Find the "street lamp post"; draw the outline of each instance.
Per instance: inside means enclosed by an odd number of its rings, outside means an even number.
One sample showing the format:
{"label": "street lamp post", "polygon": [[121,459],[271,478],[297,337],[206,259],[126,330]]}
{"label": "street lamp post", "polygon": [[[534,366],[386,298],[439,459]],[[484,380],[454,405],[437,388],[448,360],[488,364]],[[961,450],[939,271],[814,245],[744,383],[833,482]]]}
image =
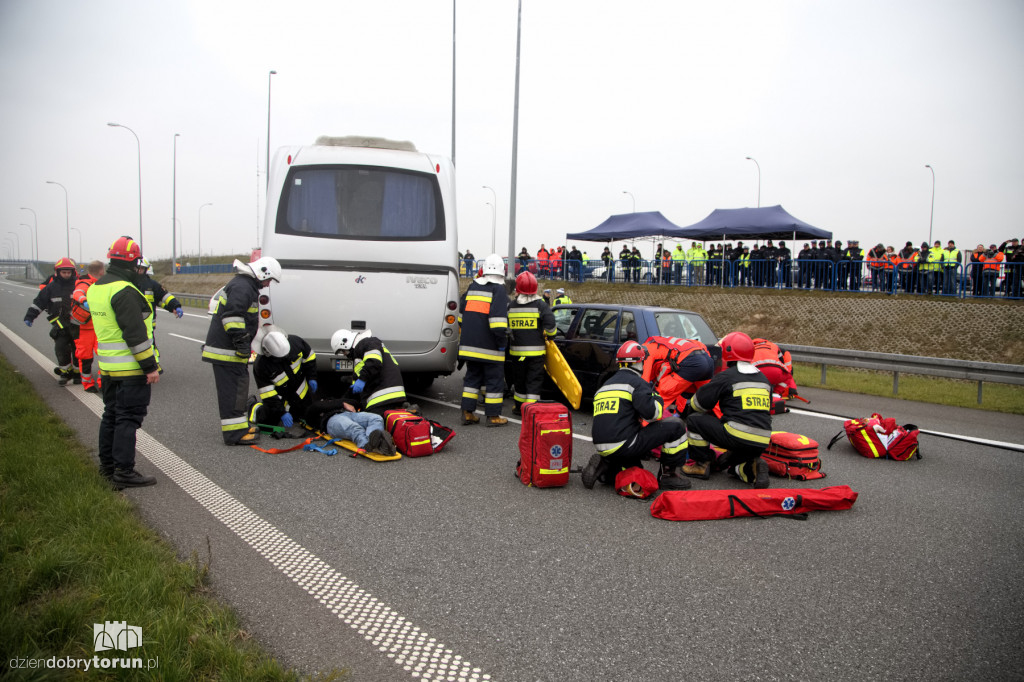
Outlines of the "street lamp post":
{"label": "street lamp post", "polygon": [[629,195],[632,201],[632,212],[634,213],[636,212],[635,205],[635,198],[633,194],[631,192],[627,191],[622,191],[623,194],[625,194]]}
{"label": "street lamp post", "polygon": [[79,257],[78,262],[81,266],[82,260],[82,236],[81,231],[77,228],[70,228],[71,231],[75,231],[78,235],[79,239]]}
{"label": "street lamp post", "polygon": [[493,199],[492,210],[492,238],[491,253],[495,253],[496,243],[496,191],[491,187],[486,185],[481,187],[492,192]]}
{"label": "street lamp post", "polygon": [[754,162],[757,167],[758,181],[757,207],[760,208],[761,184],[761,172],[759,164],[753,157],[747,156],[745,160],[750,160]]}
{"label": "street lamp post", "polygon": [[929,230],[928,245],[932,246],[932,236],[933,226],[934,210],[935,188],[935,174],[934,169],[929,163],[924,166],[932,172],[932,188],[931,209],[929,225]]}
{"label": "street lamp post", "polygon": [[208,206],[212,206],[212,203],[206,203],[199,208],[198,229],[198,243],[199,247],[198,264],[201,270],[201,223],[202,209]]}
{"label": "street lamp post", "polygon": [[17,249],[16,254],[16,259],[21,261],[20,254],[20,236],[16,232],[12,231],[8,231],[7,234],[14,235],[15,239],[14,243],[15,243]]}
{"label": "street lamp post", "polygon": [[66,208],[66,253],[69,258],[70,256],[70,238],[69,215],[69,201],[67,189],[60,183],[53,181],[46,181],[47,184],[53,184],[59,186],[65,192]]}
{"label": "street lamp post", "polygon": [[137,144],[138,170],[138,178],[139,216],[139,240],[140,248],[144,248],[143,241],[142,200],[141,160],[141,144],[137,135],[130,127],[108,121],[107,125],[113,127],[120,127],[126,129],[135,137]]}
{"label": "street lamp post", "polygon": [[39,260],[38,239],[38,234],[37,219],[35,211],[33,209],[25,207],[21,207],[21,210],[28,210],[33,213],[34,221],[34,232],[35,254],[35,260]]}
{"label": "street lamp post", "polygon": [[271,111],[272,76],[277,74],[276,70],[270,70],[268,74],[268,118],[267,129],[266,152],[266,187],[269,188],[269,167],[270,145]]}
{"label": "street lamp post", "polygon": [[29,238],[30,256],[32,260],[38,260],[33,249],[33,231],[31,226],[25,223],[22,223],[18,226],[26,226],[29,230]]}
{"label": "street lamp post", "polygon": [[176,203],[176,141],[181,134],[175,133],[173,137],[173,152],[172,175],[172,247],[171,274],[177,274],[177,262],[176,239],[177,234]]}

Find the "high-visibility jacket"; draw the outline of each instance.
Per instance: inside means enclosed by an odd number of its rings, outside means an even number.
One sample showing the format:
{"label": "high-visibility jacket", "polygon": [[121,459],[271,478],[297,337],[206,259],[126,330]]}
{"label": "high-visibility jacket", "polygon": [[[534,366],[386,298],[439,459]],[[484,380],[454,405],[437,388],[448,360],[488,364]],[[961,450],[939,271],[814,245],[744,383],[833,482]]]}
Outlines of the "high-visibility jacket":
{"label": "high-visibility jacket", "polygon": [[743,253],[737,260],[737,267],[745,269],[749,268],[751,259],[749,253]]}
{"label": "high-visibility jacket", "polygon": [[726,431],[734,437],[754,447],[767,447],[771,438],[771,383],[760,371],[748,374],[740,371],[736,364],[715,375],[712,380],[698,390],[690,400],[690,406],[697,412],[708,412],[718,406],[722,414],[721,420]]}
{"label": "high-visibility jacket", "polygon": [[562,294],[554,299],[553,304],[556,305],[567,305],[572,303],[572,300],[566,294]]}
{"label": "high-visibility jacket", "polygon": [[918,260],[919,255],[919,251],[914,251],[904,258],[900,258],[897,263],[897,269],[902,272],[909,272],[913,270]]}
{"label": "high-visibility jacket", "polygon": [[250,344],[258,329],[258,306],[259,284],[254,277],[238,274],[213,296],[211,303],[211,322],[202,352],[203,361],[215,363],[232,363],[247,364],[250,356]]}
{"label": "high-visibility jacket", "polygon": [[751,364],[759,368],[765,365],[775,365],[792,374],[792,360],[790,352],[780,348],[777,344],[762,338],[752,338],[754,345],[754,354]]}
{"label": "high-visibility jacket", "polygon": [[259,399],[264,403],[282,402],[282,410],[291,407],[291,403],[305,400],[309,394],[308,380],[316,380],[316,356],[307,342],[299,336],[288,334],[289,350],[284,358],[259,354],[253,364],[253,375],[256,382]]}
{"label": "high-visibility jacket", "polygon": [[983,263],[983,271],[994,271],[998,273],[1002,263],[1005,259],[1003,252],[996,252],[994,256],[990,257],[984,255],[980,256]]}
{"label": "high-visibility jacket", "polygon": [[504,351],[508,326],[508,296],[502,284],[478,278],[472,282],[462,298],[459,320],[461,329],[459,357],[470,361],[489,362],[505,362]]}
{"label": "high-visibility jacket", "polygon": [[642,419],[649,422],[661,419],[663,412],[663,401],[643,379],[637,370],[630,368],[620,368],[596,393],[593,400],[593,423],[592,434],[594,446],[602,456],[614,453],[628,443],[639,433]]}
{"label": "high-visibility jacket", "polygon": [[944,252],[941,248],[933,247],[928,251],[927,258],[927,263],[921,266],[921,270],[936,272],[941,270],[943,260]]}
{"label": "high-visibility jacket", "polygon": [[711,357],[706,345],[697,340],[658,336],[648,338],[643,344],[648,354],[643,366],[642,379],[652,384],[662,398],[665,405],[670,405],[683,395],[688,397],[711,378],[692,383],[675,372],[677,366],[693,353],[703,353]]}
{"label": "high-visibility jacket", "polygon": [[354,371],[357,378],[365,381],[365,387],[359,396],[363,401],[365,409],[372,411],[392,404],[399,405],[407,400],[404,385],[398,363],[379,339],[371,336],[360,340],[353,349],[353,355],[356,361]]}
{"label": "high-visibility jacket", "polygon": [[153,308],[138,289],[127,279],[128,275],[117,268],[111,267],[105,275],[87,289],[87,298],[97,340],[96,356],[102,376],[121,379],[141,376],[160,369],[153,344]]}
{"label": "high-visibility jacket", "polygon": [[536,259],[538,265],[542,268],[547,268],[548,266],[550,254],[546,249],[542,249],[537,252]]}
{"label": "high-visibility jacket", "polygon": [[942,250],[943,256],[943,265],[946,267],[954,267],[960,263],[961,255],[959,249],[955,248],[951,250],[947,249]]}
{"label": "high-visibility jacket", "polygon": [[70,314],[70,320],[73,325],[78,325],[81,329],[92,330],[93,326],[90,312],[83,304],[87,304],[87,292],[90,286],[96,282],[97,279],[89,275],[79,280],[72,293],[72,302]]}
{"label": "high-visibility jacket", "polygon": [[539,298],[525,303],[511,302],[508,309],[508,324],[511,335],[510,354],[515,357],[542,357],[546,355],[546,339],[555,337],[557,330],[554,316],[551,309],[543,299]]}
{"label": "high-visibility jacket", "polygon": [[705,250],[697,246],[693,246],[687,250],[684,257],[687,262],[702,261],[707,260],[707,254]]}

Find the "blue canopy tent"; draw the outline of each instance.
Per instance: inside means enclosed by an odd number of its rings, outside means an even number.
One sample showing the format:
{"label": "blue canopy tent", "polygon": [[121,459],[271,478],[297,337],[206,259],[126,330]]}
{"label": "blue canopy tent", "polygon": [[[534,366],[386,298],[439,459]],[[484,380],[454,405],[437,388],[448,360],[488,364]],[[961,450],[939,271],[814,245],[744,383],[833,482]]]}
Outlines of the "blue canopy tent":
{"label": "blue canopy tent", "polygon": [[727,209],[716,209],[703,220],[669,233],[672,237],[693,240],[770,239],[831,239],[832,232],[815,227],[792,216],[780,205],[770,207]]}
{"label": "blue canopy tent", "polygon": [[619,240],[632,240],[643,237],[653,237],[673,234],[683,228],[669,221],[658,211],[613,215],[596,227],[586,231],[566,234],[567,240],[599,241],[608,242]]}

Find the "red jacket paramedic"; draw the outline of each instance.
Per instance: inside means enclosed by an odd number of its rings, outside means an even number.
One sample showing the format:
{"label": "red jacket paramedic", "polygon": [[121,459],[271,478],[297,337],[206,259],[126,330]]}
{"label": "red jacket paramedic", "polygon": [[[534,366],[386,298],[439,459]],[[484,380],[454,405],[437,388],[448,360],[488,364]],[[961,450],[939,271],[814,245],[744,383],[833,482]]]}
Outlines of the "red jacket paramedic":
{"label": "red jacket paramedic", "polygon": [[87,275],[78,281],[72,294],[71,324],[78,326],[78,334],[75,340],[75,354],[80,372],[83,388],[86,392],[97,393],[101,383],[99,370],[94,377],[92,368],[97,342],[96,336],[87,300],[87,294],[89,287],[105,274],[105,268],[102,262],[97,260],[90,263],[87,267]]}
{"label": "red jacket paramedic", "polygon": [[689,399],[697,389],[711,379],[714,373],[714,362],[705,345],[701,341],[674,337],[653,336],[648,338],[643,345],[648,354],[644,364],[642,378],[652,384],[662,398],[666,408],[673,407],[678,414],[682,413]]}
{"label": "red jacket paramedic", "polygon": [[783,399],[787,398],[791,395],[797,395],[797,386],[792,376],[792,361],[790,353],[781,349],[776,343],[760,338],[753,339],[754,349],[752,364],[762,372],[772,385],[772,393]]}

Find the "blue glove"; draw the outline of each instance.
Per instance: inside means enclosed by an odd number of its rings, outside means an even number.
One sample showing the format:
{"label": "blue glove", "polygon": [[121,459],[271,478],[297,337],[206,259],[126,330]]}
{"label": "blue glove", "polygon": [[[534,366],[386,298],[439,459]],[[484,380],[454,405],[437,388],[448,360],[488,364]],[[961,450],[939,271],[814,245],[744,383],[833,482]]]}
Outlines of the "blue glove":
{"label": "blue glove", "polygon": [[504,347],[496,349],[498,353],[500,353],[504,354],[506,350]]}
{"label": "blue glove", "polygon": [[24,323],[27,325],[25,326],[31,327],[33,323],[32,320],[26,319],[25,318]]}
{"label": "blue glove", "polygon": [[309,380],[308,384],[312,393],[316,394],[318,387],[318,382],[315,380]]}
{"label": "blue glove", "polygon": [[293,417],[289,412],[285,412],[281,419],[281,423],[284,427],[289,428],[293,426],[294,422]]}
{"label": "blue glove", "polygon": [[183,310],[180,306],[176,308],[174,312],[175,316],[179,319],[183,317]]}
{"label": "blue glove", "polygon": [[365,382],[361,379],[357,379],[353,384],[351,389],[353,394],[358,394],[362,392],[365,386]]}
{"label": "blue glove", "polygon": [[82,304],[81,308],[82,307],[87,311],[89,311],[90,310],[89,305],[87,301],[86,301]]}

